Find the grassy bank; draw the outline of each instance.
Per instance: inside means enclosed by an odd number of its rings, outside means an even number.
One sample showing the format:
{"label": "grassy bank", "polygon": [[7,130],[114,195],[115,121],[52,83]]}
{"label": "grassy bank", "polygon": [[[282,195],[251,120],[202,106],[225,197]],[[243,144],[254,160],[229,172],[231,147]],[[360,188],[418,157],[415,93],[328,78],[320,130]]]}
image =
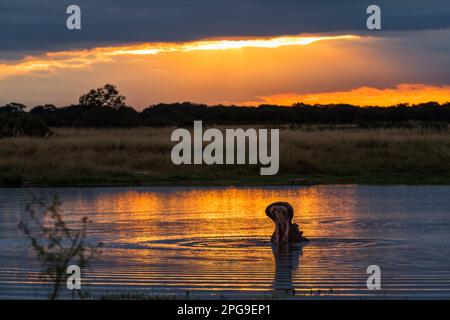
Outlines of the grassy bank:
{"label": "grassy bank", "polygon": [[73,186],[104,185],[175,185],[285,184],[347,183],[450,183],[450,131],[414,129],[355,129],[303,127],[294,129],[285,128],[280,131],[280,170],[278,176],[260,177],[259,166],[208,166],[204,165],[174,166],[170,159],[170,152],[173,145],[169,139],[173,128],[95,129],[55,129],[56,134],[49,138],[10,138],[0,139],[0,186],[50,185]]}

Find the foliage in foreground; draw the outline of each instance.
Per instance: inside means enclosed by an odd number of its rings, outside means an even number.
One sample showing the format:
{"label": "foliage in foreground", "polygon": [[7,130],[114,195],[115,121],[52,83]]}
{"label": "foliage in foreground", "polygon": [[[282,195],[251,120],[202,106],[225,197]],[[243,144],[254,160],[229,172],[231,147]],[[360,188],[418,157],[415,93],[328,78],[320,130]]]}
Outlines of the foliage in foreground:
{"label": "foliage in foreground", "polygon": [[[29,241],[31,248],[42,266],[42,270],[41,277],[44,283],[50,283],[49,299],[53,300],[58,298],[61,288],[66,282],[68,278],[67,270],[70,265],[75,264],[81,269],[85,268],[94,257],[100,253],[99,249],[102,244],[93,245],[87,242],[86,236],[90,222],[87,217],[83,217],[80,222],[79,226],[74,228],[68,225],[61,214],[60,203],[56,197],[49,201],[35,197],[33,201],[27,205],[26,210],[28,216],[26,220],[20,220],[18,228]],[[82,297],[82,290],[76,290],[80,297]]]}

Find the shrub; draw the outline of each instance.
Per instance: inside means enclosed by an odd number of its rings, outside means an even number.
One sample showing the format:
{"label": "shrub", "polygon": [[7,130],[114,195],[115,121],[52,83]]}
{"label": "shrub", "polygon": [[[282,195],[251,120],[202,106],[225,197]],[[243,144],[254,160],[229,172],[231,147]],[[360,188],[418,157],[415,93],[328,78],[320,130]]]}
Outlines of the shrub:
{"label": "shrub", "polygon": [[[22,233],[30,242],[32,248],[43,268],[41,276],[44,281],[50,283],[51,287],[49,294],[49,299],[53,300],[57,298],[63,284],[67,281],[68,275],[66,271],[71,263],[75,263],[81,269],[87,266],[91,260],[100,253],[99,249],[102,244],[100,243],[93,245],[87,242],[87,234],[88,228],[91,222],[87,217],[82,217],[78,227],[73,227],[66,222],[61,212],[59,200],[55,197],[51,201],[34,197],[33,202],[29,203],[26,208],[28,215],[28,219],[19,221],[18,228]],[[78,294],[83,297],[81,290],[78,290]]]}
{"label": "shrub", "polygon": [[53,133],[45,122],[40,118],[30,114],[22,113],[11,113],[9,114],[0,114],[0,138],[26,136],[47,137],[51,136]]}

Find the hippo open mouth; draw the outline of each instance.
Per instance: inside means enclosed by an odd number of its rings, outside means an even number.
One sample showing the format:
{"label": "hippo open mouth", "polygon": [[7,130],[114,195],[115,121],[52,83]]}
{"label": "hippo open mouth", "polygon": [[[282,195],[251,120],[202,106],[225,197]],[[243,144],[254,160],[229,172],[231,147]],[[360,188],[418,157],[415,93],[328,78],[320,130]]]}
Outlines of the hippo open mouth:
{"label": "hippo open mouth", "polygon": [[309,241],[308,239],[302,236],[303,232],[299,230],[298,224],[293,224],[292,221],[294,214],[293,207],[289,203],[285,202],[274,202],[266,208],[265,212],[268,217],[274,221],[275,225],[275,229],[273,233],[271,238],[271,242],[278,243],[293,243],[305,241]]}

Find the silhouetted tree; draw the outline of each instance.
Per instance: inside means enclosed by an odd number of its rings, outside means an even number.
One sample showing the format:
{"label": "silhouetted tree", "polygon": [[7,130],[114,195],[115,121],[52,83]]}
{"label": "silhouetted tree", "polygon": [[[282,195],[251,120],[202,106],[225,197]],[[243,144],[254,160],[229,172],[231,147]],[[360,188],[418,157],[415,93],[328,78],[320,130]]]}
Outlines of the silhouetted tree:
{"label": "silhouetted tree", "polygon": [[90,92],[80,97],[79,102],[81,106],[92,107],[109,107],[117,110],[121,108],[126,106],[125,101],[126,97],[120,95],[118,90],[117,90],[116,86],[107,83],[104,87],[90,90]]}
{"label": "silhouetted tree", "polygon": [[40,105],[33,108],[30,111],[31,114],[41,115],[50,114],[56,111],[57,110],[56,106],[55,106],[51,104],[47,104],[43,105]]}
{"label": "silhouetted tree", "polygon": [[12,113],[6,114],[0,113],[0,138],[14,137],[23,136],[48,137],[52,135],[53,133],[48,126],[44,120],[39,117],[32,115],[28,113],[16,112],[18,113]]}
{"label": "silhouetted tree", "polygon": [[0,113],[20,113],[25,111],[26,106],[22,104],[13,102],[10,103],[4,106],[0,107]]}
{"label": "silhouetted tree", "polygon": [[[267,104],[253,107],[215,105],[211,106],[187,102],[179,103],[162,103],[151,106],[139,112],[124,104],[125,97],[120,95],[115,87],[111,85],[106,86],[92,91],[80,98],[80,104],[57,108],[52,105],[37,106],[28,113],[23,111],[25,107],[19,104],[12,104],[2,107],[4,112],[0,112],[0,137],[3,130],[3,136],[28,135],[30,131],[35,136],[35,130],[27,131],[37,126],[31,124],[38,119],[48,126],[55,127],[71,126],[76,127],[126,127],[149,126],[189,126],[195,120],[201,120],[207,125],[279,125],[284,124],[293,126],[307,124],[351,124],[363,127],[417,127],[450,128],[450,103],[441,104],[434,102],[430,102],[412,105],[402,104],[386,107],[374,106],[362,107],[345,104],[311,105],[302,103],[298,103],[290,107]],[[35,116],[34,120],[24,116]],[[40,131],[45,135],[45,128],[41,126],[44,130]]]}

